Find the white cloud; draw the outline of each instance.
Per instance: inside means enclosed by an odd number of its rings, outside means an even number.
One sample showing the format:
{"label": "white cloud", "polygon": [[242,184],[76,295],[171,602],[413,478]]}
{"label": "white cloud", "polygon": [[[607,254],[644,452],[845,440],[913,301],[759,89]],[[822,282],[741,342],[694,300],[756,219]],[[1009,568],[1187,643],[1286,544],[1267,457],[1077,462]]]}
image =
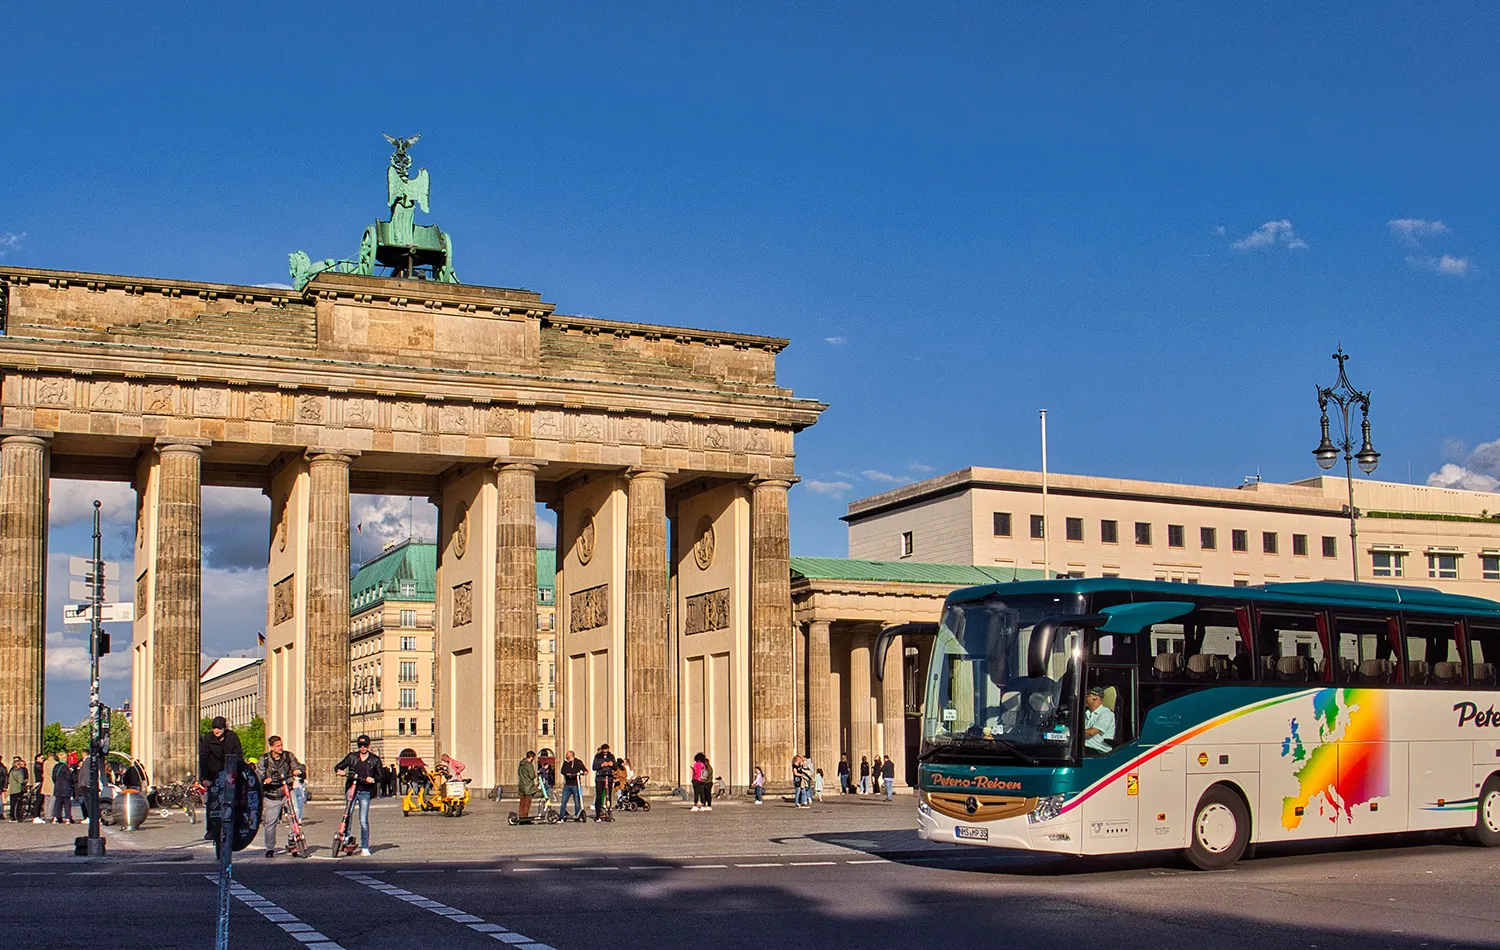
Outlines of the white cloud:
{"label": "white cloud", "polygon": [[828,496],[837,499],[842,499],[846,493],[855,487],[850,483],[843,481],[823,481],[811,479],[801,483],[804,488],[812,493]]}
{"label": "white cloud", "polygon": [[[88,651],[88,635],[86,626],[79,626],[79,633],[49,631],[45,636],[46,675],[49,679],[89,681],[91,675]],[[129,629],[126,625],[116,625],[117,629],[109,631],[112,635],[112,652],[101,659],[100,679],[129,679],[132,656],[128,645]]]}
{"label": "white cloud", "polygon": [[1468,259],[1445,254],[1439,257],[1416,255],[1407,256],[1406,261],[1410,266],[1420,269],[1428,270],[1448,276],[1462,277],[1467,274],[1470,263]]}
{"label": "white cloud", "polygon": [[18,233],[6,231],[7,232],[0,232],[0,259],[3,259],[9,251],[20,249],[26,236],[25,232]]}
{"label": "white cloud", "polygon": [[1304,240],[1296,236],[1292,223],[1286,219],[1275,221],[1268,221],[1245,237],[1232,243],[1231,247],[1237,250],[1246,251],[1279,244],[1291,250],[1304,249],[1309,246]]}
{"label": "white cloud", "polygon": [[911,477],[894,475],[878,470],[864,470],[860,473],[863,478],[872,481],[886,484],[899,485],[906,484],[912,481]]}
{"label": "white cloud", "polygon": [[1214,228],[1214,234],[1218,236],[1226,236],[1226,229],[1224,225],[1219,225]]}
{"label": "white cloud", "polygon": [[93,504],[96,499],[102,502],[101,513],[105,521],[127,521],[134,525],[136,494],[130,483],[52,479],[49,485],[49,524],[53,529],[91,521],[93,514]]}
{"label": "white cloud", "polygon": [[921,474],[929,474],[937,470],[934,466],[918,462],[912,462],[907,467],[909,471],[915,472]]}
{"label": "white cloud", "polygon": [[1437,471],[1428,476],[1427,484],[1432,486],[1458,488],[1475,491],[1491,492],[1500,489],[1500,439],[1479,444],[1465,454],[1461,447],[1449,446],[1456,449],[1461,458],[1460,463],[1446,463]]}
{"label": "white cloud", "polygon": [[351,499],[350,525],[352,534],[352,552],[355,561],[367,560],[377,555],[387,543],[403,541],[409,537],[430,541],[435,540],[437,508],[425,499],[414,499],[406,496],[354,495]]}
{"label": "white cloud", "polygon": [[280,282],[269,282],[252,285],[260,288],[290,290],[294,289],[292,285]]}
{"label": "white cloud", "polygon": [[1442,220],[1429,220],[1414,218],[1390,219],[1388,226],[1393,236],[1403,243],[1412,246],[1419,246],[1424,238],[1449,233],[1450,229]]}
{"label": "white cloud", "polygon": [[825,343],[835,346],[839,346],[846,343],[846,338],[839,336],[824,337]]}

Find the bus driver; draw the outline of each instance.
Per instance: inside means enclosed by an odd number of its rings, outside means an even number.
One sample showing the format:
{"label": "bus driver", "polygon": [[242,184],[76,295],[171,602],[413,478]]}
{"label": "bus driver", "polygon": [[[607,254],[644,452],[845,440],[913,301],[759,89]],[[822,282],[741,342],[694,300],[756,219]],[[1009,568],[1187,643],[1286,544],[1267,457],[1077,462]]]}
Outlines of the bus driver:
{"label": "bus driver", "polygon": [[1093,755],[1106,754],[1112,750],[1110,744],[1115,734],[1116,724],[1114,712],[1104,705],[1103,700],[1104,691],[1102,687],[1095,686],[1090,689],[1085,700],[1086,707],[1083,719],[1085,755]]}

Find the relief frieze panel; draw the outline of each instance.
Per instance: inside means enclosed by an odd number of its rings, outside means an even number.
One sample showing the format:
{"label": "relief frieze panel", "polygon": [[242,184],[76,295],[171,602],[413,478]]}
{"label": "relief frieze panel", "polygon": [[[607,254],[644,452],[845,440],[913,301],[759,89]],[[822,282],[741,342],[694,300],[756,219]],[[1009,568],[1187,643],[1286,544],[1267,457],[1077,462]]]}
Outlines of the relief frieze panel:
{"label": "relief frieze panel", "polygon": [[516,433],[518,414],[516,409],[504,407],[489,406],[484,411],[486,433],[492,435],[510,436]]}
{"label": "relief frieze panel", "polygon": [[122,381],[96,381],[91,384],[91,393],[89,399],[89,408],[104,411],[121,411],[125,409],[126,391],[126,384]]}
{"label": "relief frieze panel", "polygon": [[141,398],[141,410],[143,414],[152,415],[166,415],[175,414],[177,402],[177,390],[175,386],[160,384],[152,384],[144,387]]}
{"label": "relief frieze panel", "polygon": [[396,402],[393,408],[391,428],[409,431],[417,431],[423,428],[423,421],[425,414],[423,404],[411,401]]}
{"label": "relief frieze panel", "polygon": [[286,577],[276,583],[273,588],[273,624],[278,624],[291,620],[295,611],[295,591],[294,582],[295,574]]}
{"label": "relief frieze panel", "polygon": [[723,629],[729,627],[729,590],[725,588],[687,597],[685,603],[686,608],[684,632],[689,635]]}
{"label": "relief frieze panel", "polygon": [[464,626],[472,622],[473,615],[472,582],[467,581],[452,588],[452,605],[453,627],[459,627]]}
{"label": "relief frieze panel", "polygon": [[48,377],[36,380],[34,394],[34,406],[58,407],[72,406],[72,380],[68,378]]}
{"label": "relief frieze panel", "polygon": [[325,422],[327,414],[327,405],[328,397],[322,395],[302,394],[297,397],[296,406],[296,422],[302,424],[310,424],[319,425]]}
{"label": "relief frieze panel", "polygon": [[532,433],[534,438],[555,440],[563,437],[563,416],[561,412],[553,411],[535,411],[533,415]]}
{"label": "relief frieze panel", "polygon": [[605,584],[571,593],[569,597],[569,633],[577,633],[606,626],[608,622],[608,602],[609,584]]}
{"label": "relief frieze panel", "polygon": [[441,431],[451,433],[464,433],[468,432],[469,406],[445,404],[441,408],[439,415],[439,422]]}
{"label": "relief frieze panel", "polygon": [[228,398],[226,389],[215,387],[200,387],[195,394],[195,414],[199,416],[214,417],[223,417],[227,414]]}
{"label": "relief frieze panel", "polygon": [[345,425],[357,427],[372,427],[375,422],[376,414],[373,401],[367,398],[357,397],[347,397],[342,400],[342,419]]}

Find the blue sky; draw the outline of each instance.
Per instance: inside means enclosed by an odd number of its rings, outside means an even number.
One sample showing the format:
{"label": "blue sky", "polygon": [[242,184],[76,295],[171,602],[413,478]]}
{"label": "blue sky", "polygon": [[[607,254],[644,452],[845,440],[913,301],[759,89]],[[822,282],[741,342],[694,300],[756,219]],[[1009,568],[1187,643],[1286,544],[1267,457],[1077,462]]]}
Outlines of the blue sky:
{"label": "blue sky", "polygon": [[[7,18],[8,181],[0,212],[0,250],[8,264],[259,283],[286,280],[286,253],[300,247],[316,258],[353,254],[362,227],[382,213],[385,132],[423,135],[412,156],[434,178],[431,218],[455,236],[458,271],[465,281],[539,289],[562,312],[788,336],[781,381],[832,407],[797,443],[803,484],[792,493],[795,553],[844,554],[843,506],[901,481],[972,464],[1033,468],[1039,463],[1036,409],[1049,408],[1049,464],[1058,471],[1231,485],[1256,472],[1271,480],[1309,476],[1318,427],[1312,386],[1333,381],[1332,349],[1344,344],[1355,384],[1371,390],[1381,478],[1492,486],[1500,468],[1490,364],[1500,243],[1500,61],[1492,53],[1500,12],[1486,4],[1209,5],[888,4],[631,5],[448,4],[435,11],[253,13],[211,6],[162,8],[145,3],[76,15],[35,7]],[[246,564],[265,537],[252,494],[223,503],[224,538],[207,557],[214,582],[260,597],[204,624],[208,650],[242,648],[264,615],[264,579]],[[84,532],[54,515],[53,554],[79,549]],[[370,509],[397,523],[406,503],[374,500]],[[55,670],[53,697],[77,695]]]}

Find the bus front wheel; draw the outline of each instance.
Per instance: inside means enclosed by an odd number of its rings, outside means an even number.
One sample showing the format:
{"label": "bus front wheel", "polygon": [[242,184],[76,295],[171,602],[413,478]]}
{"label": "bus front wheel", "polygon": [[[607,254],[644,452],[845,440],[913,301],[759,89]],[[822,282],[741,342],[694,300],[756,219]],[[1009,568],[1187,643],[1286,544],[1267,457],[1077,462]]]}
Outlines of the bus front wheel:
{"label": "bus front wheel", "polygon": [[1500,775],[1492,775],[1485,782],[1478,799],[1476,810],[1476,821],[1470,835],[1471,840],[1486,847],[1500,847]]}
{"label": "bus front wheel", "polygon": [[1190,833],[1190,844],[1184,855],[1191,864],[1202,870],[1218,870],[1230,867],[1239,860],[1246,850],[1250,832],[1249,814],[1243,800],[1233,790],[1221,785],[1217,785],[1208,789],[1199,801],[1194,813]]}

